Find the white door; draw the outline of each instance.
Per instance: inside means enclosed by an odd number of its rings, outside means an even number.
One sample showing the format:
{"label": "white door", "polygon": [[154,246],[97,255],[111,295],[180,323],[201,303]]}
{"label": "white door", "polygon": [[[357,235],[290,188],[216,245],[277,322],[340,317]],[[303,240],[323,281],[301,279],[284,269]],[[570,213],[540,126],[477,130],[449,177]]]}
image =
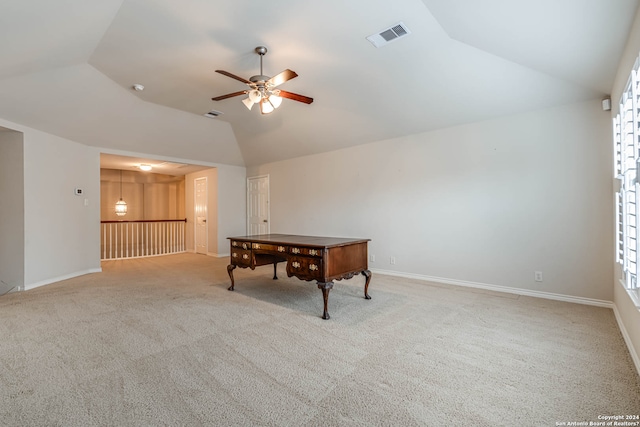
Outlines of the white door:
{"label": "white door", "polygon": [[270,234],[269,213],[269,175],[265,176],[253,177],[247,179],[247,226],[248,234],[252,235],[257,234]]}
{"label": "white door", "polygon": [[207,254],[207,177],[194,179],[194,205],[195,227],[195,249],[196,253]]}

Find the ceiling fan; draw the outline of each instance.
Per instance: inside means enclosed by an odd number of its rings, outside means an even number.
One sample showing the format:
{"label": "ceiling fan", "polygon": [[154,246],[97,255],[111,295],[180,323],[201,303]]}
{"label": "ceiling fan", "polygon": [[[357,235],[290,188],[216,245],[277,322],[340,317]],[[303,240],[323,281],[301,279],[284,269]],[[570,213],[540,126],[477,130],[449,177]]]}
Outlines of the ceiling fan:
{"label": "ceiling fan", "polygon": [[252,76],[248,80],[223,70],[215,70],[216,72],[244,83],[248,85],[250,89],[227,94],[212,98],[215,101],[219,101],[229,98],[246,94],[249,96],[242,101],[250,111],[254,104],[258,103],[262,114],[268,114],[280,106],[283,97],[308,104],[313,103],[313,98],[278,89],[276,87],[298,76],[294,71],[287,69],[272,77],[263,75],[262,58],[267,52],[267,48],[263,46],[257,46],[254,51],[260,56],[260,74]]}

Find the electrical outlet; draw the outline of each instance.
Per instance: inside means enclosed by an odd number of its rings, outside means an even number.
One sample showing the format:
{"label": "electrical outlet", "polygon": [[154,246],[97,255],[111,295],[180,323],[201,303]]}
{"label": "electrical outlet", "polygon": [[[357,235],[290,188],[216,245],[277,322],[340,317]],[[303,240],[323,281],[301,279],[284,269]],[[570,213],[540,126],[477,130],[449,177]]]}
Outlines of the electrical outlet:
{"label": "electrical outlet", "polygon": [[390,259],[390,263],[391,265],[395,265],[396,263],[396,258],[393,256],[391,256]]}
{"label": "electrical outlet", "polygon": [[369,261],[373,263],[374,261],[375,263],[375,256],[374,254],[370,254],[369,257]]}
{"label": "electrical outlet", "polygon": [[542,282],[543,280],[543,275],[541,271],[535,271],[534,274],[534,280],[537,282]]}

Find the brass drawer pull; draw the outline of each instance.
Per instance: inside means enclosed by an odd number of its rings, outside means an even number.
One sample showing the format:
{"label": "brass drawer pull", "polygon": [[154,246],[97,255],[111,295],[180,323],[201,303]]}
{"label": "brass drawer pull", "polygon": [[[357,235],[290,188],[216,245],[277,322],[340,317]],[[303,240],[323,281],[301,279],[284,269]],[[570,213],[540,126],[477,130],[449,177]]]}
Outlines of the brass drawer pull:
{"label": "brass drawer pull", "polygon": [[285,252],[286,250],[287,249],[283,246],[278,246],[277,251],[280,252]]}
{"label": "brass drawer pull", "polygon": [[242,243],[243,250],[244,248],[245,250],[248,249],[247,244],[246,243]]}
{"label": "brass drawer pull", "polygon": [[311,271],[315,271],[318,270],[318,266],[315,264],[311,264],[310,263],[309,268]]}
{"label": "brass drawer pull", "polygon": [[291,248],[291,252],[295,254],[299,254],[301,252],[299,248]]}
{"label": "brass drawer pull", "polygon": [[249,259],[249,255],[248,254],[244,254],[243,253],[242,258],[246,260],[247,259]]}
{"label": "brass drawer pull", "polygon": [[300,263],[295,261],[291,263],[292,267],[295,268],[300,268]]}
{"label": "brass drawer pull", "polygon": [[314,256],[315,256],[319,255],[319,251],[314,249],[310,249],[309,251],[309,255]]}

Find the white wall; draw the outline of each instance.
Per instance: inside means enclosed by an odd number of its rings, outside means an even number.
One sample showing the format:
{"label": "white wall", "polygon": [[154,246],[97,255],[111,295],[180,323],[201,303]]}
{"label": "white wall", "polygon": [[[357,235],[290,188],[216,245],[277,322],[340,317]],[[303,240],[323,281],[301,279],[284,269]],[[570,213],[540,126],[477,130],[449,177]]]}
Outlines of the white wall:
{"label": "white wall", "polygon": [[24,285],[24,173],[24,156],[23,133],[12,131],[0,127],[0,276],[0,295],[13,290],[21,289]]}
{"label": "white wall", "polygon": [[[370,268],[445,280],[526,290],[608,301],[613,300],[612,281],[613,198],[610,181],[612,156],[609,142],[611,133],[609,114],[601,110],[600,100],[596,100],[359,146],[343,150],[248,168],[248,176],[270,174],[271,232],[371,238],[369,253],[377,256]],[[544,282],[534,282],[535,270],[543,271]],[[396,257],[396,265],[389,265],[390,256]]]}
{"label": "white wall", "polygon": [[193,231],[194,223],[194,179],[207,176],[208,182],[208,199],[209,203],[208,218],[208,253],[213,256],[223,257],[229,255],[229,246],[228,237],[246,234],[246,169],[243,167],[223,165],[217,165],[215,168],[187,175],[185,179],[187,230],[187,250],[191,251],[195,250]]}
{"label": "white wall", "polygon": [[229,256],[230,254],[228,237],[242,235],[246,235],[246,182],[247,172],[245,167],[229,166],[218,168],[218,237],[219,256]]}
{"label": "white wall", "polygon": [[[99,238],[99,153],[96,149],[0,119],[0,127],[22,133],[23,162],[19,169],[23,170],[23,184],[18,176],[14,177],[16,184],[23,187],[22,239],[23,249],[22,267],[24,272],[23,287],[28,289],[83,274],[100,271]],[[84,190],[84,196],[76,196],[73,191],[77,186]],[[11,194],[2,185],[0,189],[0,198]],[[20,248],[19,238],[13,233],[12,241]],[[86,197],[88,205],[84,203]]]}
{"label": "white wall", "polygon": [[[100,217],[99,206],[100,163],[98,150],[48,134],[20,126],[14,127],[24,133],[24,183],[25,205],[24,219],[25,231],[25,289],[31,288],[86,273],[100,271],[99,236]],[[83,188],[84,196],[76,196],[73,191],[77,187]],[[89,200],[86,207],[84,199]]]}

